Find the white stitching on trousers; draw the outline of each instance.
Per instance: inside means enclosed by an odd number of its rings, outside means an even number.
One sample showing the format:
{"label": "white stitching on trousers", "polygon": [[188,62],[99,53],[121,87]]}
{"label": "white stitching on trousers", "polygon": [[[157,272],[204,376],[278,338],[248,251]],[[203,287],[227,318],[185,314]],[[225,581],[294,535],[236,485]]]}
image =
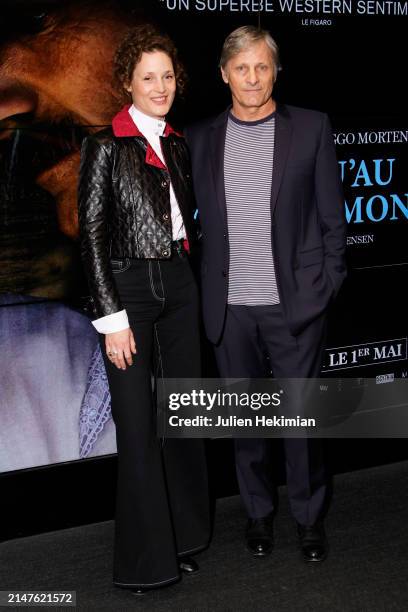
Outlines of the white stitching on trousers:
{"label": "white stitching on trousers", "polygon": [[[151,289],[152,293],[155,298],[161,302],[164,302],[164,296],[163,283],[161,282],[163,297],[158,296],[155,290],[154,285],[152,270],[152,263],[153,262],[149,261],[149,274]],[[161,278],[161,273],[160,275],[160,280]]]}

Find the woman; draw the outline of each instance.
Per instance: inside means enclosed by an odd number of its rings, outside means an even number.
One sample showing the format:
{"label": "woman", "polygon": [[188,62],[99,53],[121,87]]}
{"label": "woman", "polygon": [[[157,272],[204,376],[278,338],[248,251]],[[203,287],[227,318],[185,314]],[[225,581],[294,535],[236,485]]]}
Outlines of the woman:
{"label": "woman", "polygon": [[82,254],[97,317],[93,324],[105,337],[102,343],[112,400],[112,413],[116,428],[118,456],[118,476],[115,533],[114,584],[139,592],[178,581],[181,571],[194,572],[197,564],[186,556],[206,548],[209,538],[209,521],[206,468],[203,444],[201,440],[175,439],[159,440],[156,435],[156,416],[152,393],[151,376],[153,371],[163,377],[200,377],[198,298],[188,254],[194,247],[193,201],[188,152],[184,139],[171,128],[165,118],[172,105],[177,89],[183,89],[184,75],[172,40],[147,25],[132,29],[117,50],[114,63],[115,78],[131,99],[112,120],[112,126],[85,138],[82,146],[79,188],[79,212]]}

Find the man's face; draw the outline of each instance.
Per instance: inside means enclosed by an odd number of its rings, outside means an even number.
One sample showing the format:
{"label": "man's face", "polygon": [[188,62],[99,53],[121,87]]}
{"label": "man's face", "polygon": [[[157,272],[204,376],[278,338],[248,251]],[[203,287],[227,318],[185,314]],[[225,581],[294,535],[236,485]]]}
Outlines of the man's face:
{"label": "man's face", "polygon": [[141,57],[133,72],[132,79],[129,85],[126,89],[131,93],[134,105],[142,112],[152,117],[161,118],[165,116],[169,111],[172,105],[176,91],[176,82],[172,60],[167,54],[161,51],[156,51],[148,53],[144,52]]}
{"label": "man's face", "polygon": [[275,76],[275,69],[271,51],[266,42],[263,40],[252,44],[246,49],[233,56],[227,63],[224,69],[221,68],[222,77],[225,83],[229,85],[233,99],[234,105],[244,109],[255,108],[260,108],[266,104],[271,98]]}

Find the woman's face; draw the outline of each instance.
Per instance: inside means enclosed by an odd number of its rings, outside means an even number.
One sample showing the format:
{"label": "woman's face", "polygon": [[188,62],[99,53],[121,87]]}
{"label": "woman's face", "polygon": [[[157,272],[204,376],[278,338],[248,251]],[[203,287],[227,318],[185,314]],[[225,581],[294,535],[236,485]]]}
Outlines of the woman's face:
{"label": "woman's face", "polygon": [[154,118],[162,118],[168,113],[171,107],[175,96],[176,88],[176,82],[172,60],[165,52],[160,51],[144,52],[141,57],[133,72],[131,83],[126,88],[132,95],[133,104],[142,112]]}

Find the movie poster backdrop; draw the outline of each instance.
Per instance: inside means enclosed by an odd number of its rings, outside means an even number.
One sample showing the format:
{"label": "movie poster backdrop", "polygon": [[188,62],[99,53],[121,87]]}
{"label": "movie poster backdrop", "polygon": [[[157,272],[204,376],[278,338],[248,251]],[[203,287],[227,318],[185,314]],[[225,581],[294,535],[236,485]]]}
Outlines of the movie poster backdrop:
{"label": "movie poster backdrop", "polygon": [[81,138],[108,125],[121,106],[111,81],[112,53],[131,25],[153,20],[175,39],[190,76],[187,97],[176,104],[170,120],[178,127],[222,111],[229,103],[229,94],[219,75],[218,60],[224,36],[239,25],[254,24],[269,29],[280,47],[282,68],[275,86],[276,100],[329,113],[345,195],[344,212],[348,228],[347,246],[348,278],[330,314],[329,337],[321,376],[374,376],[382,384],[407,376],[406,282],[408,261],[407,244],[408,202],[406,96],[404,89],[406,54],[403,32],[407,20],[407,1],[339,0],[237,0],[59,1],[33,2],[22,0],[2,3],[0,10],[0,336],[0,472],[115,453],[115,439],[108,388],[96,334],[87,309],[87,290],[78,249],[77,184]]}

